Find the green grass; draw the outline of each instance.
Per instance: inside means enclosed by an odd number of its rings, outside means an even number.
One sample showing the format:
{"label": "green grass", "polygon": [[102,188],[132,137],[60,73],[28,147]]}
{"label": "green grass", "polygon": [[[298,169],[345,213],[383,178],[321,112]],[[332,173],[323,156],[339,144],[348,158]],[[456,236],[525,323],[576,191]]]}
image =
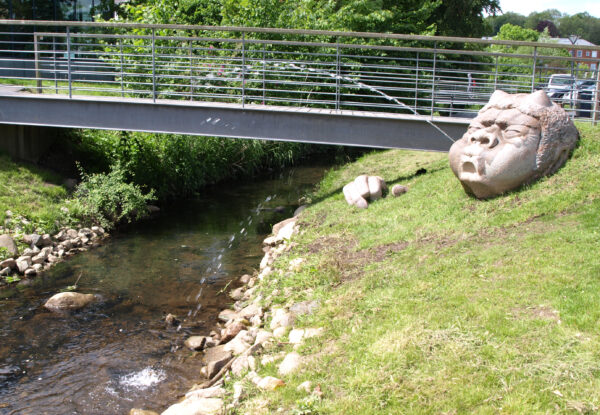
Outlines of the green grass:
{"label": "green grass", "polygon": [[[55,231],[69,217],[59,209],[64,206],[64,201],[67,196],[67,190],[61,185],[62,178],[52,173],[28,164],[15,163],[6,155],[0,153],[0,225],[13,231],[18,227],[27,232],[38,229],[43,232]],[[14,214],[10,219],[6,214],[8,209]]]}
{"label": "green grass", "polygon": [[[287,270],[289,260],[297,256],[307,259],[301,272],[273,276],[265,283],[265,296],[274,288],[292,287],[292,298],[276,297],[275,303],[316,297],[322,305],[316,314],[301,321],[300,325],[326,327],[326,336],[309,341],[300,351],[312,359],[304,371],[286,379],[288,387],[248,401],[245,405],[256,413],[274,413],[278,408],[298,414],[305,395],[295,389],[305,379],[321,386],[324,396],[305,413],[339,414],[470,413],[591,413],[600,409],[600,226],[600,129],[578,124],[583,139],[568,163],[556,175],[494,199],[481,202],[466,195],[448,167],[447,154],[395,151],[373,153],[344,168],[330,172],[314,196],[312,205],[301,217],[301,233],[294,239],[300,246],[275,263],[280,270]],[[360,173],[382,175],[388,183],[406,184],[410,191],[399,198],[388,196],[362,211],[347,205],[340,191],[343,185]],[[276,368],[266,368],[272,375]]]}
{"label": "green grass", "polygon": [[[71,91],[73,95],[102,96],[121,96],[120,86],[114,82],[108,83],[100,81],[92,82],[87,82],[75,81],[71,83]],[[69,85],[68,81],[42,80],[40,86],[43,94],[56,94],[69,95]],[[0,78],[0,85],[22,86],[27,91],[33,93],[37,93],[38,85],[36,79],[26,79]],[[130,94],[125,94],[126,97],[130,97]]]}

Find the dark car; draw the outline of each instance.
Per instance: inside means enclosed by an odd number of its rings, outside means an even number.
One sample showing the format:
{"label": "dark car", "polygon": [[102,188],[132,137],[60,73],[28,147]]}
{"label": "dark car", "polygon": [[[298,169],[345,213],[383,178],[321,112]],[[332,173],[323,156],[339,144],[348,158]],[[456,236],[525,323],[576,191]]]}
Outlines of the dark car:
{"label": "dark car", "polygon": [[597,87],[595,81],[592,81],[592,83],[579,90],[578,91],[576,102],[576,117],[584,117],[588,118],[591,117],[594,109],[594,99],[596,96]]}

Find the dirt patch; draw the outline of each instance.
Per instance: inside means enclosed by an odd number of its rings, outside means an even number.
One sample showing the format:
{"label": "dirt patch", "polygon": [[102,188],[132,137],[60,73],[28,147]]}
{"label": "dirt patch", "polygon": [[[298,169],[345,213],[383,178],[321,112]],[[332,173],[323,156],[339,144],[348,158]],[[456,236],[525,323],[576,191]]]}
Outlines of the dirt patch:
{"label": "dirt patch", "polygon": [[401,252],[408,247],[409,243],[405,241],[398,241],[400,242],[391,243],[378,246],[372,249],[368,250],[372,255],[372,262],[381,262],[388,256],[393,253]]}
{"label": "dirt patch", "polygon": [[518,318],[542,319],[555,322],[561,324],[560,315],[558,311],[548,306],[541,305],[539,306],[534,306],[522,308],[516,308],[511,311],[514,316]]}
{"label": "dirt patch", "polygon": [[335,236],[329,235],[315,239],[308,247],[308,253],[312,254],[328,252],[346,252],[351,251],[355,248],[357,244],[357,240],[355,238],[340,236]]}
{"label": "dirt patch", "polygon": [[364,267],[370,264],[383,262],[389,254],[399,252],[403,250],[408,246],[408,242],[402,241],[378,246],[373,248],[357,250],[358,241],[353,238],[332,235],[318,238],[308,246],[308,254],[326,254],[322,265],[339,273],[340,281],[353,279],[359,276]]}

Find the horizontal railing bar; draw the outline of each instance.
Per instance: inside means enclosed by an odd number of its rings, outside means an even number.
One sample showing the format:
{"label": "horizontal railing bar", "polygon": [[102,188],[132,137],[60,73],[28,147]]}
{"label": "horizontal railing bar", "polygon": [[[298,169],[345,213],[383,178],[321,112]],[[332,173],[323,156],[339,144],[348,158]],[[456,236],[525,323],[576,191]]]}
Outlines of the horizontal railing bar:
{"label": "horizontal railing bar", "polygon": [[[438,49],[417,47],[374,45],[367,45],[323,43],[289,41],[245,39],[244,43],[249,44],[257,43],[260,44],[321,47],[334,48],[362,49],[369,50],[381,50],[403,52],[408,52],[431,53],[435,51],[440,55],[454,54],[476,56],[487,56],[494,57],[498,56],[520,58],[532,58],[532,54],[521,54],[497,51],[492,52],[488,51],[476,51],[453,49]],[[145,35],[114,35],[92,34],[81,34],[79,37],[121,37],[129,39],[140,39],[151,40],[153,36]],[[538,55],[538,59],[548,58],[562,60],[575,60],[588,62],[595,62],[599,59],[581,57],[577,58],[570,56],[566,56]],[[215,38],[208,38],[204,41],[242,43],[242,39]],[[176,40],[187,41],[194,40],[194,38],[156,36],[154,40]],[[551,49],[556,47],[564,49],[563,45],[550,45],[546,43],[539,43],[525,42],[541,48]],[[47,36],[61,36],[66,37],[66,34],[41,32],[36,34]],[[593,46],[590,50],[600,50],[600,46]],[[130,47],[140,47],[138,45]],[[577,48],[581,49],[578,44]],[[74,33],[73,37],[77,37]]]}

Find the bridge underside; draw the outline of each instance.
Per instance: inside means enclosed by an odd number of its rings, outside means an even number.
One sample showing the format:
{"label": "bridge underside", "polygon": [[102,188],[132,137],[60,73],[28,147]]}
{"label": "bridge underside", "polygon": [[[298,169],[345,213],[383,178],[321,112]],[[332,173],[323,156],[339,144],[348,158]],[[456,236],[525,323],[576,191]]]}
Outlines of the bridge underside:
{"label": "bridge underside", "polygon": [[[16,92],[0,95],[0,124],[6,124],[136,131],[285,141],[380,148],[398,148],[437,151],[447,151],[453,142],[427,122],[431,117],[387,113],[267,106],[172,100],[158,100],[77,96],[71,99],[63,95],[40,95]],[[433,123],[456,141],[466,130],[469,119],[433,117]]]}

